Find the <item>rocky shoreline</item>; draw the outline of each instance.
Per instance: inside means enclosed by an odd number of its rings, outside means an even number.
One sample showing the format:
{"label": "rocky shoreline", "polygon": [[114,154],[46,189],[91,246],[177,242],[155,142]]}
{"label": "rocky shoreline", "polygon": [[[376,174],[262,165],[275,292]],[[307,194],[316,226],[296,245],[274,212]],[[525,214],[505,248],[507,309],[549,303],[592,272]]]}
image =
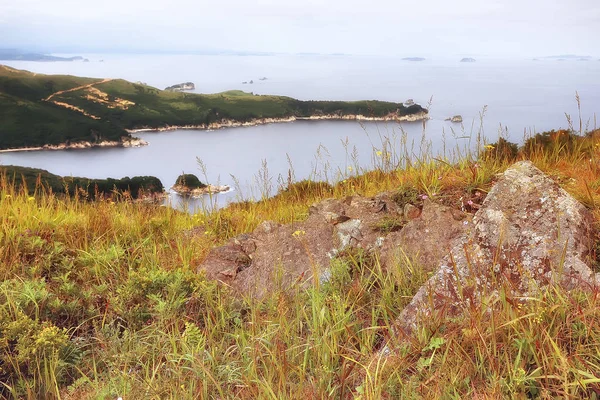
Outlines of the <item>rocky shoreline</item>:
{"label": "rocky shoreline", "polygon": [[[386,122],[411,122],[424,121],[430,119],[426,111],[402,116],[394,115],[390,115],[379,117],[372,117],[361,115],[339,115],[335,114],[317,115],[306,117],[295,117],[295,116],[280,118],[259,118],[244,122],[237,121],[226,119],[208,124],[192,125],[175,125],[156,128],[146,127],[126,130],[128,133],[157,132],[161,132],[177,130],[214,130],[226,128],[255,126],[276,123],[285,123],[299,121],[321,121],[325,120],[334,121],[358,121],[373,122],[377,121]],[[83,149],[96,148],[119,147],[139,147],[148,145],[148,142],[138,138],[131,138],[120,141],[103,141],[98,143],[86,142],[77,142],[68,144],[64,143],[56,145],[47,145],[35,147],[29,147],[6,149],[0,149],[0,153],[48,150]]]}
{"label": "rocky shoreline", "polygon": [[227,192],[231,190],[230,186],[224,185],[220,186],[214,185],[209,184],[204,187],[192,189],[183,185],[174,185],[171,189],[179,195],[182,196],[195,198],[199,198],[206,194],[214,194]]}
{"label": "rocky shoreline", "polygon": [[0,150],[0,153],[18,152],[27,151],[54,150],[79,149],[99,148],[118,147],[130,148],[131,147],[139,147],[148,145],[148,142],[138,138],[131,138],[120,141],[103,141],[98,143],[86,142],[79,142],[68,144],[65,143],[56,145],[47,145],[36,147],[29,147],[9,149],[4,149]]}
{"label": "rocky shoreline", "polygon": [[177,125],[155,128],[148,127],[128,130],[129,133],[152,132],[160,132],[178,130],[213,130],[225,128],[240,127],[246,127],[276,123],[284,123],[298,121],[305,121],[336,120],[340,121],[344,120],[353,121],[367,121],[412,122],[429,120],[428,112],[418,112],[420,113],[402,116],[392,115],[380,117],[372,117],[361,115],[339,115],[333,114],[309,116],[310,117],[295,117],[295,116],[280,118],[259,118],[244,122],[229,120],[223,120],[209,124],[191,125]]}

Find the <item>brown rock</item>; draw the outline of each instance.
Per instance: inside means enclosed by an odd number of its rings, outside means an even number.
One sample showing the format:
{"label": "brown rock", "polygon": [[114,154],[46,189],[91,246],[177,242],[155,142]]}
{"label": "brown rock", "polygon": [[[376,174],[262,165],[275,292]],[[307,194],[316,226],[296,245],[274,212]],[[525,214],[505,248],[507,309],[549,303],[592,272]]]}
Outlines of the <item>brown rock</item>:
{"label": "brown rock", "polygon": [[282,225],[269,221],[264,222],[251,234],[240,235],[223,246],[213,249],[198,271],[206,271],[207,277],[218,280],[230,286],[241,295],[260,298],[269,292],[277,290],[287,290],[296,285],[304,285],[314,279],[319,279],[321,273],[329,267],[330,255],[335,246],[333,238],[333,226],[320,215],[316,215],[301,223]]}
{"label": "brown rock", "polygon": [[386,193],[372,198],[353,196],[341,200],[329,199],[311,206],[308,221],[283,226],[270,221],[263,222],[250,234],[243,235],[231,240],[223,246],[213,249],[198,270],[206,272],[207,277],[218,280],[230,286],[240,294],[259,298],[272,291],[281,289],[286,290],[298,285],[305,285],[310,282],[327,279],[330,260],[341,251],[349,247],[362,247],[368,249],[374,249],[383,245],[383,233],[376,227],[385,218],[402,219],[401,211]]}
{"label": "brown rock", "polygon": [[398,320],[398,327],[407,332],[412,331],[422,319],[430,317],[434,312],[456,317],[465,309],[481,306],[481,299],[496,296],[501,288],[505,288],[507,297],[523,297],[535,295],[540,289],[551,283],[556,283],[566,288],[589,287],[596,284],[599,277],[586,265],[592,244],[592,216],[590,212],[539,170],[530,162],[519,162],[508,169],[489,193],[481,208],[474,217],[471,229],[452,249],[450,254],[441,262],[437,271],[418,292],[410,303],[402,312]]}
{"label": "brown rock", "polygon": [[409,203],[407,203],[404,207],[403,213],[406,219],[411,220],[413,220],[417,218],[421,215],[421,210],[417,207]]}
{"label": "brown rock", "polygon": [[458,238],[462,237],[471,224],[471,216],[458,210],[427,200],[425,200],[419,217],[407,223],[401,231],[391,233],[386,239],[381,252],[381,260],[383,265],[389,268],[400,260],[406,255],[427,270],[431,271],[436,269],[443,257],[447,255]]}

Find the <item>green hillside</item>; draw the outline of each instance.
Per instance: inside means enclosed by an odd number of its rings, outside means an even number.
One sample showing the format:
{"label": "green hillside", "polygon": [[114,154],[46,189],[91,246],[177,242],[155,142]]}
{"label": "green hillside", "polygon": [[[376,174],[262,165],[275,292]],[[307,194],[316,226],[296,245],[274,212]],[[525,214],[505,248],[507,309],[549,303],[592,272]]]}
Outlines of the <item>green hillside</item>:
{"label": "green hillside", "polygon": [[425,111],[420,105],[405,107],[400,103],[373,101],[344,102],[340,101],[302,101],[282,96],[256,95],[240,91],[231,91],[215,94],[199,94],[168,92],[152,87],[121,80],[97,79],[58,75],[42,75],[0,66],[0,107],[3,117],[0,123],[0,149],[41,146],[82,141],[98,142],[109,140],[113,141],[129,136],[127,129],[146,128],[159,128],[174,125],[205,125],[223,120],[242,122],[263,118],[304,117],[327,114],[333,114],[341,116],[358,114],[375,117],[411,115]]}

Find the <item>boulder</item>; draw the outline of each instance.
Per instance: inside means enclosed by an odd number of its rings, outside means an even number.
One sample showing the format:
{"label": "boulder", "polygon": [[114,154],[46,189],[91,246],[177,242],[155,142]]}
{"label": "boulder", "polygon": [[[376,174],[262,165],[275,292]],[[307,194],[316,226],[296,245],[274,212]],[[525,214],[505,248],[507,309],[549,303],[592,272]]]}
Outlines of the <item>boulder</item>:
{"label": "boulder", "polygon": [[437,315],[448,317],[457,316],[467,309],[484,306],[487,301],[499,295],[500,290],[504,288],[505,296],[517,300],[535,295],[550,284],[558,284],[569,290],[576,287],[587,288],[596,284],[599,277],[588,266],[594,242],[593,221],[591,213],[530,162],[524,161],[511,166],[498,180],[475,215],[468,231],[453,247],[448,255],[440,262],[436,272],[417,293],[398,318],[398,328],[408,334],[424,319]]}
{"label": "boulder", "polygon": [[216,279],[230,286],[239,294],[259,298],[275,290],[287,290],[297,285],[305,286],[317,280],[327,279],[330,260],[340,252],[349,247],[361,247],[371,251],[381,247],[387,234],[403,226],[402,211],[389,194],[383,194],[376,197],[351,196],[341,200],[327,199],[310,207],[308,219],[303,222],[284,225],[264,221],[253,233],[238,236],[227,243],[210,251],[208,257],[197,270],[205,272],[209,278]]}
{"label": "boulder", "polygon": [[381,250],[381,263],[388,268],[396,264],[407,256],[421,267],[428,271],[434,271],[444,256],[448,254],[456,241],[462,237],[472,224],[472,215],[425,199],[420,217],[412,219],[401,231],[389,233]]}
{"label": "boulder", "polygon": [[334,247],[333,226],[321,215],[313,215],[305,222],[286,225],[265,221],[250,234],[240,235],[223,246],[213,249],[199,269],[206,272],[207,277],[217,280],[230,286],[237,294],[261,299],[268,293],[278,290],[289,290],[296,286],[306,286],[315,279],[319,279],[322,273],[329,268],[330,254]]}

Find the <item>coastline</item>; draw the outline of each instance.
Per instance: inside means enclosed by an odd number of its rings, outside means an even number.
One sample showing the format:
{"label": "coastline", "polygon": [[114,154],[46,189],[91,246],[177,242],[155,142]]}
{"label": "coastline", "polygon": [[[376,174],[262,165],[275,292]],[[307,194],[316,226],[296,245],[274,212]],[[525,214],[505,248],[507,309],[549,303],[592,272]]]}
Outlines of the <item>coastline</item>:
{"label": "coastline", "polygon": [[367,122],[374,121],[403,122],[416,122],[430,119],[427,112],[419,112],[419,113],[402,116],[395,115],[379,117],[370,117],[362,115],[346,115],[342,116],[333,114],[304,117],[295,117],[295,116],[279,118],[259,118],[244,122],[229,120],[224,120],[210,124],[190,125],[177,125],[155,128],[141,128],[126,130],[130,133],[157,132],[161,132],[177,130],[215,130],[224,128],[243,127],[248,127],[276,123],[285,123],[299,121],[313,121],[328,120],[333,121],[337,120],[342,121],[363,121]]}
{"label": "coastline", "polygon": [[[226,128],[243,127],[247,127],[277,123],[286,123],[298,121],[358,121],[371,122],[375,121],[390,122],[415,122],[428,120],[429,116],[427,112],[421,112],[403,116],[391,115],[379,117],[370,117],[358,114],[346,115],[341,116],[334,114],[320,115],[305,117],[259,118],[244,122],[229,120],[223,120],[209,124],[193,125],[177,125],[155,128],[145,128],[131,129],[125,130],[130,134],[148,132],[162,132],[178,130],[214,130]],[[83,142],[78,142],[69,144],[47,145],[35,147],[29,147],[6,149],[0,149],[0,154],[4,153],[49,150],[86,149],[95,148],[126,147],[124,148],[145,146],[149,143],[141,139],[132,137],[119,141],[104,141],[99,143]]]}
{"label": "coastline", "polygon": [[118,147],[130,148],[135,147],[139,147],[148,145],[148,142],[138,138],[130,138],[120,141],[103,141],[98,143],[84,142],[78,142],[69,144],[47,145],[36,147],[28,147],[8,149],[1,149],[0,153],[25,152],[25,151],[56,150],[79,149],[101,148]]}

